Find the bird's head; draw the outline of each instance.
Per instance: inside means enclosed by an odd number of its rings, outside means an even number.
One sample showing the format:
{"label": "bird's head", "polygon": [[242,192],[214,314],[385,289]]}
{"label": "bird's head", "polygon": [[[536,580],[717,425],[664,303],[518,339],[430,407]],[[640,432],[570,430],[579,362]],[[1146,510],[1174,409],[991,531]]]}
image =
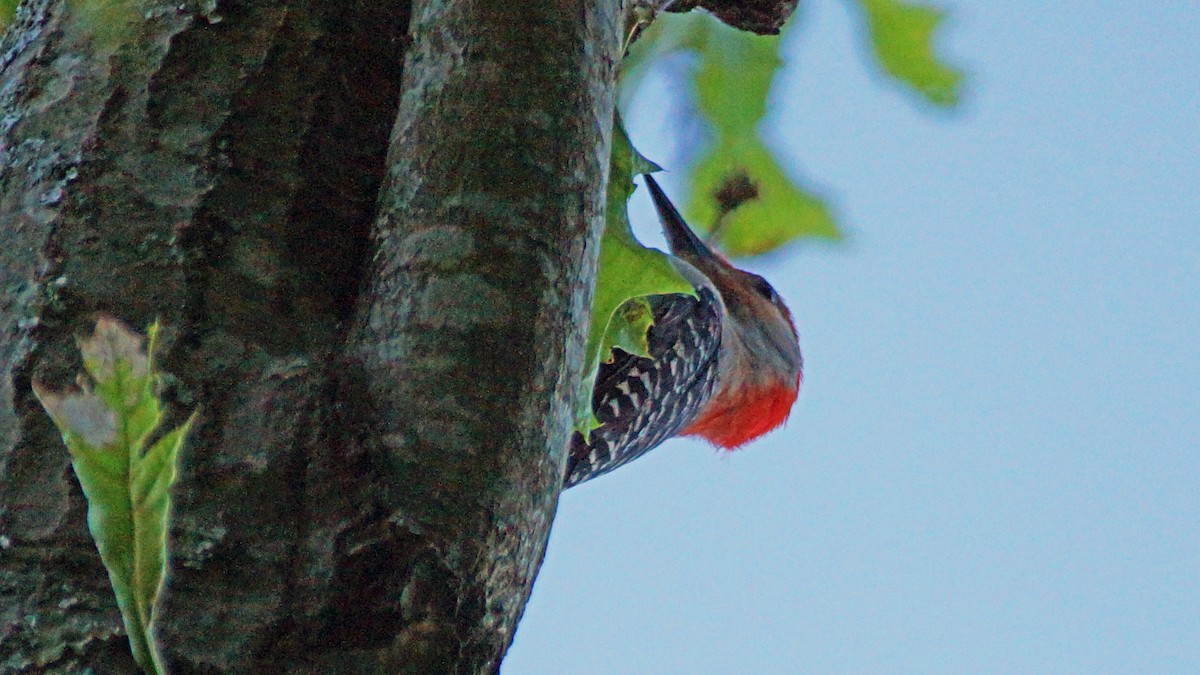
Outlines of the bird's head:
{"label": "bird's head", "polygon": [[761,276],[736,268],[694,233],[651,176],[646,175],[645,179],[659,215],[672,254],[702,274],[719,294],[725,309],[722,322],[722,343],[718,366],[718,380],[712,399],[695,421],[684,430],[684,435],[698,435],[721,447],[736,448],[776,428],[785,422],[796,399],[802,377],[803,361],[791,313],[773,287]]}

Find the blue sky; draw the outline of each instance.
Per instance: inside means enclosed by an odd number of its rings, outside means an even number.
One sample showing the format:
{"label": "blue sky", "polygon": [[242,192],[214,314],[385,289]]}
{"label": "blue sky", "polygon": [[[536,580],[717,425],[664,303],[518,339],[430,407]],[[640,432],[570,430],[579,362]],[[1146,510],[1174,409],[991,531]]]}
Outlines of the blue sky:
{"label": "blue sky", "polygon": [[[504,674],[1015,672],[1200,673],[1200,5],[1184,2],[956,2],[944,38],[945,51],[972,73],[970,96],[956,115],[933,112],[878,76],[865,56],[851,3],[811,0],[788,40],[786,68],[774,96],[769,133],[796,173],[830,197],[849,236],[841,244],[801,244],[748,265],[772,280],[796,313],[807,363],[805,387],[788,427],[729,457],[687,440],[674,440],[629,467],[564,494],[540,579],[504,668]],[[670,108],[643,95],[630,118],[632,140],[647,156],[671,166]],[[632,215],[648,242],[657,243],[652,212],[639,193]],[[667,177],[666,186],[681,202],[683,186]],[[659,77],[660,91],[679,87]]]}

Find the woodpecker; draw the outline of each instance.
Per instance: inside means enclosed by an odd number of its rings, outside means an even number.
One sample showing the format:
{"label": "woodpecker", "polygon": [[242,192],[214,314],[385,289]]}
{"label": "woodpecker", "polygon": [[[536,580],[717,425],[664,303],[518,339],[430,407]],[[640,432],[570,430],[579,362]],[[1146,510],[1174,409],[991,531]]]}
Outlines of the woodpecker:
{"label": "woodpecker", "polygon": [[669,245],[673,265],[695,287],[696,297],[682,294],[655,295],[648,298],[654,321],[648,333],[649,359],[615,349],[611,363],[601,363],[592,396],[593,412],[601,425],[586,438],[578,432],[573,436],[564,487],[571,487],[608,472],[640,456],[673,436],[698,436],[721,448],[733,450],[784,424],[797,397],[802,378],[802,357],[791,313],[771,285],[760,276],[736,268],[695,235],[652,177],[644,176]]}

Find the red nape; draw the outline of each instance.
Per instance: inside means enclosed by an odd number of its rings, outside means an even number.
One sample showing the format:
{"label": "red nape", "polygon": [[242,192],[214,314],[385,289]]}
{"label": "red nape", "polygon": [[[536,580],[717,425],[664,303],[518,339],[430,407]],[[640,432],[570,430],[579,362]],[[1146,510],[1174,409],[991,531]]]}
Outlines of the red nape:
{"label": "red nape", "polygon": [[720,447],[733,450],[780,426],[785,422],[798,395],[799,380],[795,387],[779,384],[751,390],[742,390],[724,398],[714,399],[694,422],[682,431],[682,435],[699,436]]}

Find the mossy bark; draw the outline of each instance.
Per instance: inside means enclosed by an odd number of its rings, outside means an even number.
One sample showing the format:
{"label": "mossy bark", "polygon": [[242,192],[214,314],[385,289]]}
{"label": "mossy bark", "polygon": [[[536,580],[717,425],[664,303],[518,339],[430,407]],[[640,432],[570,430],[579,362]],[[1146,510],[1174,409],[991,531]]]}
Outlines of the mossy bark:
{"label": "mossy bark", "polygon": [[63,382],[79,369],[74,340],[101,310],[141,327],[158,317],[166,327],[161,366],[175,378],[164,394],[178,416],[200,407],[201,418],[183,455],[171,535],[173,557],[158,630],[172,672],[494,672],[510,642],[540,561],[557,499],[602,219],[621,4],[583,0],[544,3],[344,0],[267,0],[112,3],[103,15],[85,0],[26,0],[0,46],[0,671],[134,673],[114,600],[84,522],[85,505],[59,437],[31,394],[31,377]]}

